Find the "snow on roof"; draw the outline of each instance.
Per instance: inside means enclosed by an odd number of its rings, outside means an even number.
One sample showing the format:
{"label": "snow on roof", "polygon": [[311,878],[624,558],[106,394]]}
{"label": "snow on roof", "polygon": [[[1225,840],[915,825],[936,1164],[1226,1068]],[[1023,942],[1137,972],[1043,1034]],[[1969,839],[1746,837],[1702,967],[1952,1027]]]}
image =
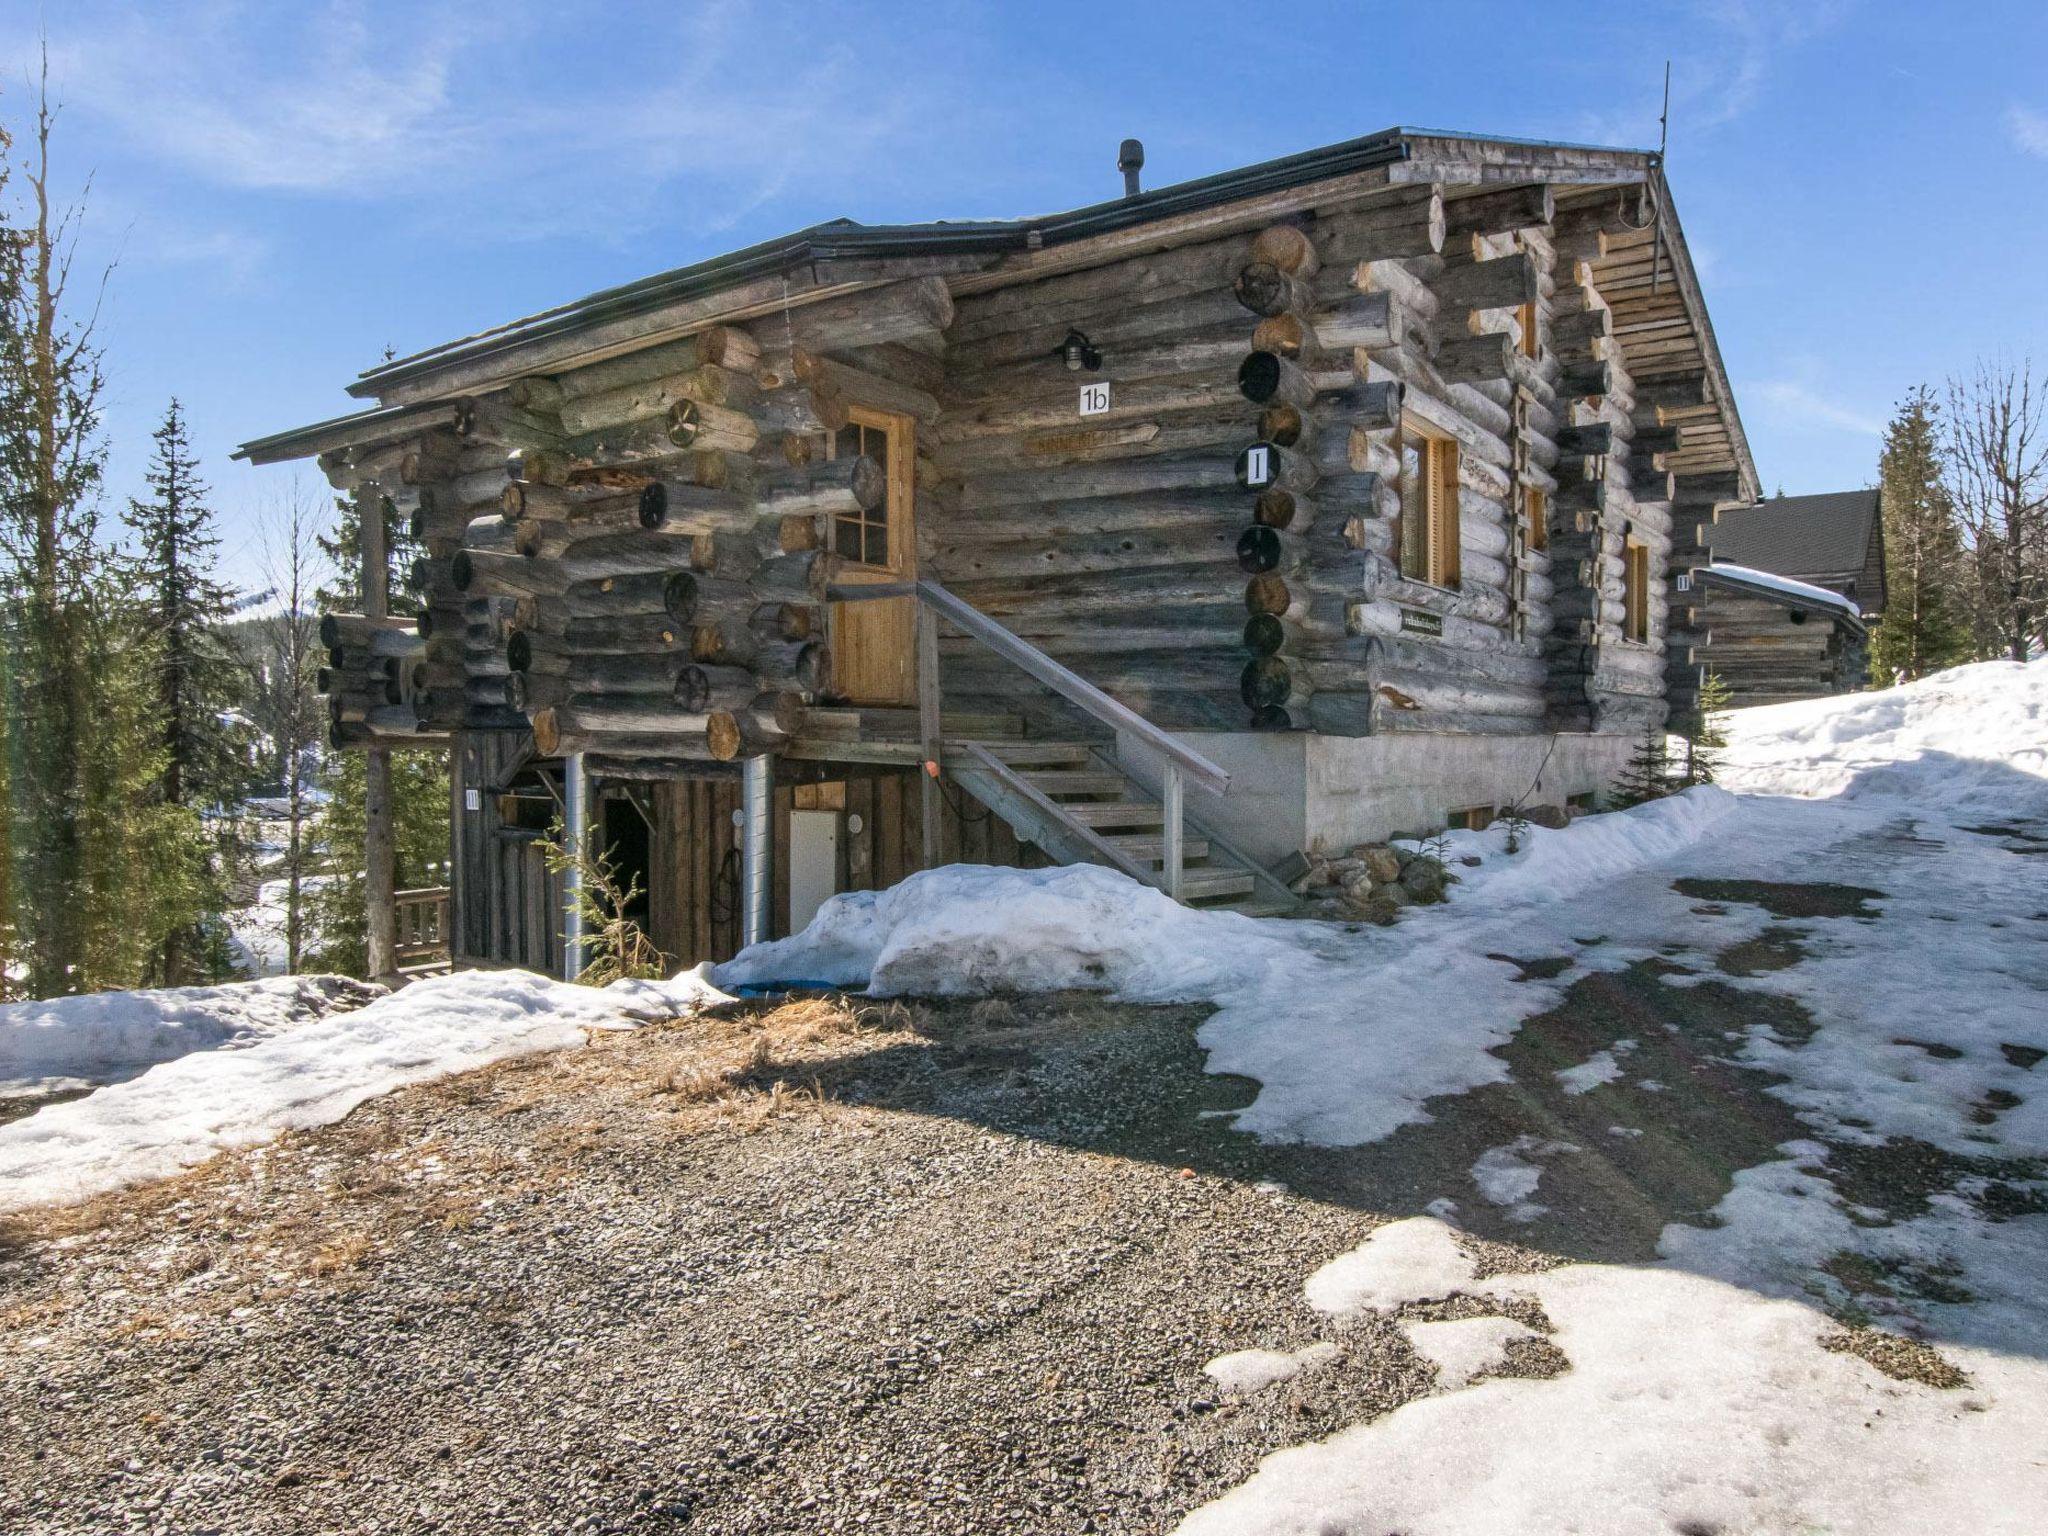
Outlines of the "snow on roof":
{"label": "snow on roof", "polygon": [[1860,610],[1853,601],[1839,593],[1801,581],[1748,567],[1716,561],[1705,570],[1737,582],[1813,603],[1838,609],[1853,617],[1860,617]]}

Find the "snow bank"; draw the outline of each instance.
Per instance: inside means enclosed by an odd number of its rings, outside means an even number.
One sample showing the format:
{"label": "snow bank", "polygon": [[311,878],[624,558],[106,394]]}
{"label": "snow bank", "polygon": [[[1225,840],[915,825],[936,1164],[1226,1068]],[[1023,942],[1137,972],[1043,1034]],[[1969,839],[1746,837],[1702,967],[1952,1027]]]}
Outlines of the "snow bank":
{"label": "snow bank", "polygon": [[34,1204],[78,1200],[132,1182],[168,1175],[227,1149],[264,1142],[279,1132],[333,1123],[365,1101],[402,1086],[470,1069],[507,1057],[577,1044],[589,1030],[626,1028],[725,998],[694,971],[666,983],[631,982],[603,990],[576,986],[521,971],[472,971],[422,980],[353,1012],[335,1014],[230,1051],[195,1052],[156,1066],[140,1076],[0,1127],[0,1212]]}
{"label": "snow bank", "polygon": [[2048,661],[1992,661],[1952,669],[1896,688],[1731,712],[1721,783],[1739,792],[1777,795],[1922,800],[1946,814],[2048,816]]}
{"label": "snow bank", "polygon": [[1095,989],[1138,1004],[1207,1001],[1218,1008],[1198,1034],[1210,1071],[1254,1078],[1262,1091],[1234,1120],[1237,1128],[1270,1140],[1354,1146],[1429,1117],[1426,1101],[1503,1079],[1506,1066],[1488,1051],[1511,1036],[1535,994],[1489,952],[1514,948],[1521,936],[1491,934],[1488,925],[1516,928],[1526,909],[1669,856],[1696,841],[1735,805],[1724,792],[1704,789],[1624,813],[1583,820],[1560,832],[1535,829],[1513,859],[1500,852],[1501,832],[1464,835],[1493,850],[1479,869],[1462,869],[1450,906],[1414,912],[1393,929],[1346,929],[1183,908],[1154,889],[1113,871],[1088,865],[1029,871],[957,865],[918,873],[889,890],[834,896],[801,934],[748,949],[712,973],[721,987],[794,980],[867,988],[877,995]]}
{"label": "snow bank", "polygon": [[1180,1001],[1206,997],[1236,971],[1242,953],[1271,954],[1290,947],[1269,928],[1236,914],[1192,911],[1125,875],[1092,864],[1028,870],[958,865],[917,873],[887,891],[840,894],[826,902],[803,933],[747,949],[713,973],[720,986],[799,979],[867,988],[876,994],[956,995],[995,991],[1028,992],[1081,988],[1113,991],[1133,1001]]}
{"label": "snow bank", "polygon": [[247,1046],[277,1033],[381,996],[383,988],[332,975],[304,975],[214,986],[113,992],[0,1005],[0,1092],[18,1091],[53,1079],[106,1082],[194,1052]]}
{"label": "snow bank", "polygon": [[[1626,811],[1576,819],[1565,829],[1525,827],[1518,835],[1522,848],[1515,856],[1505,853],[1510,830],[1500,822],[1483,831],[1446,833],[1452,867],[1461,880],[1451,899],[1461,910],[1500,909],[1568,897],[1676,854],[1697,843],[1737,808],[1737,800],[1723,789],[1706,784]],[[1483,860],[1477,868],[1461,867],[1458,859],[1472,853]]]}

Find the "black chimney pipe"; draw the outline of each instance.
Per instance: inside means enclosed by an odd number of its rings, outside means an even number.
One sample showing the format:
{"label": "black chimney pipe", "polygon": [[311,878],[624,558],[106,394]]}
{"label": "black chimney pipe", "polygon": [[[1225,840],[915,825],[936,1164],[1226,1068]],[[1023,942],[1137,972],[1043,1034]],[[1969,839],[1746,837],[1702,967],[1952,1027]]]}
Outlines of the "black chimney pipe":
{"label": "black chimney pipe", "polygon": [[1144,163],[1144,148],[1140,140],[1128,137],[1120,145],[1118,156],[1118,168],[1124,175],[1125,197],[1132,197],[1140,194],[1140,172]]}

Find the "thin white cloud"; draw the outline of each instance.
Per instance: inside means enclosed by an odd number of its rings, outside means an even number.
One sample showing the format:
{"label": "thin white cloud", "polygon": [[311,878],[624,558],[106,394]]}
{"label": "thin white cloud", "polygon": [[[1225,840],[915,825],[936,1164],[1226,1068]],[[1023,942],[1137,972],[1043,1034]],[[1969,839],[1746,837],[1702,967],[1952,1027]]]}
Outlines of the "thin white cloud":
{"label": "thin white cloud", "polygon": [[[607,220],[629,221],[649,207],[692,206],[692,227],[716,231],[801,183],[820,187],[874,164],[918,122],[937,120],[926,70],[897,66],[865,31],[859,60],[816,13],[776,0],[725,0],[621,28],[618,58],[562,58],[590,38],[590,22],[543,0],[493,0],[489,28],[475,26],[475,4],[432,0],[408,8],[342,0],[289,9],[241,0],[201,0],[195,7],[146,11],[79,6],[52,39],[52,79],[71,108],[103,121],[135,149],[211,186],[240,192],[301,194],[399,206],[436,231],[557,234],[571,225],[602,241]],[[18,35],[1,43],[18,59],[34,44]]]}
{"label": "thin white cloud", "polygon": [[2048,114],[2015,103],[2007,109],[2005,124],[2009,135],[2017,147],[2029,155],[2048,159]]}
{"label": "thin white cloud", "polygon": [[[1750,111],[1761,99],[1780,56],[1831,31],[1853,6],[1853,0],[1803,0],[1798,6],[1753,0],[1695,0],[1671,66],[1670,132],[1674,144],[1682,147],[1685,136],[1730,123]],[[1649,149],[1658,143],[1663,81],[1661,57],[1651,52],[1643,59],[1639,90],[1628,93],[1633,104],[1579,113],[1568,135],[1589,142]]]}
{"label": "thin white cloud", "polygon": [[1883,436],[1885,421],[1853,406],[1828,398],[1804,383],[1782,379],[1763,382],[1755,391],[1781,418],[1873,437]]}

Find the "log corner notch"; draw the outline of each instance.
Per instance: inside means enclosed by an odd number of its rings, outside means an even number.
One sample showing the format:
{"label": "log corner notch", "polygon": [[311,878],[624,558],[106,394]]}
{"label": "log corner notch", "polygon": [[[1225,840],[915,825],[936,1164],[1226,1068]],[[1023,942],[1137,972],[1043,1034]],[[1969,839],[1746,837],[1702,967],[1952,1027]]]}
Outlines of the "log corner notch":
{"label": "log corner notch", "polygon": [[776,751],[801,730],[806,710],[829,676],[824,602],[838,563],[829,548],[833,518],[873,510],[887,495],[886,474],[871,457],[831,457],[832,439],[858,406],[936,414],[930,394],[842,359],[866,347],[938,338],[953,313],[944,280],[917,277],[745,324],[726,324],[548,378],[523,379],[464,415],[494,424],[506,451],[491,473],[460,488],[464,519],[437,575],[468,608],[502,615],[469,631],[486,645],[469,659],[470,694],[519,713],[543,754],[594,753],[609,761],[724,762]]}
{"label": "log corner notch", "polygon": [[1285,730],[1309,718],[1315,680],[1312,653],[1343,640],[1351,604],[1364,600],[1370,557],[1387,496],[1379,466],[1393,457],[1381,440],[1400,425],[1406,386],[1398,379],[1365,379],[1374,352],[1402,346],[1406,329],[1402,306],[1389,291],[1359,291],[1354,270],[1367,253],[1434,254],[1445,238],[1442,190],[1431,185],[1361,214],[1324,221],[1296,220],[1270,226],[1257,234],[1231,288],[1241,305],[1259,317],[1237,372],[1238,392],[1259,411],[1256,440],[1237,455],[1234,479],[1252,498],[1251,523],[1236,541],[1237,562],[1246,579],[1239,693],[1254,730]]}

